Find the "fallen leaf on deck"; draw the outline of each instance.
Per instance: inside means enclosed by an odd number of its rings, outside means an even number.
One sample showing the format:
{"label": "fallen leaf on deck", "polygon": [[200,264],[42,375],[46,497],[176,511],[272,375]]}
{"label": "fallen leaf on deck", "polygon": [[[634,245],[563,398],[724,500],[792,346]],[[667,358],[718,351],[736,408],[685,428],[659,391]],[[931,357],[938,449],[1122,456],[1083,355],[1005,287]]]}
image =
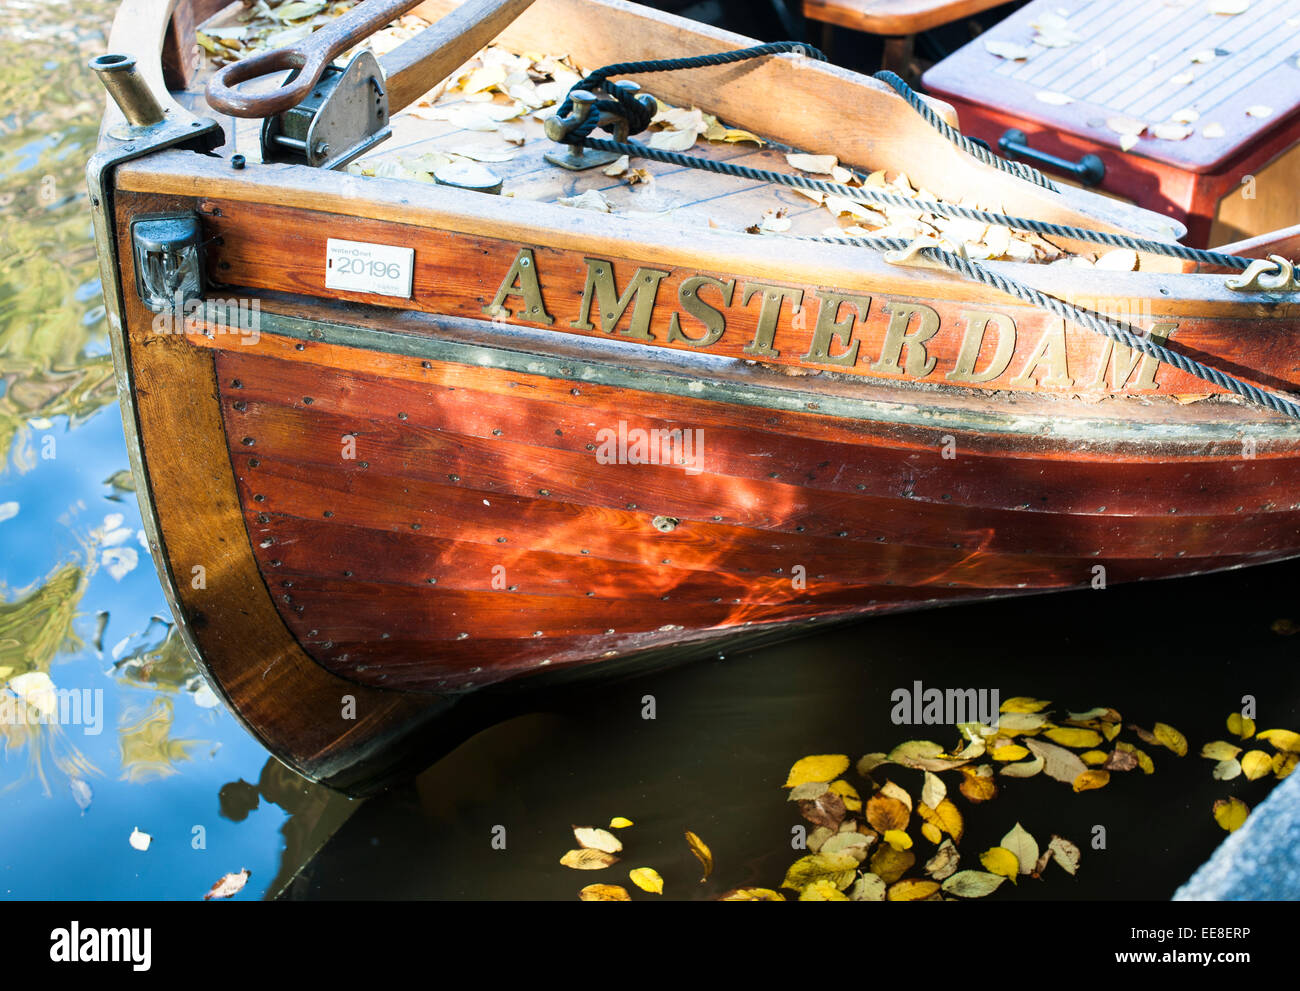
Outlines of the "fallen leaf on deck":
{"label": "fallen leaf on deck", "polygon": [[1072,104],[1075,100],[1072,96],[1049,90],[1044,90],[1036,92],[1036,98],[1040,101],[1050,105],[1061,106]]}
{"label": "fallen leaf on deck", "polygon": [[1256,118],[1266,118],[1272,116],[1274,112],[1273,108],[1265,105],[1254,105],[1246,109],[1246,115]]}
{"label": "fallen leaf on deck", "polygon": [[984,41],[984,45],[987,51],[1000,58],[1016,61],[1028,59],[1032,53],[1031,48],[1011,42],[993,39]]}
{"label": "fallen leaf on deck", "polygon": [[790,165],[805,172],[830,175],[838,164],[838,158],[833,155],[817,155],[798,153],[787,153],[785,157]]}
{"label": "fallen leaf on deck", "polygon": [[1209,0],[1208,7],[1210,13],[1229,16],[1243,13],[1249,8],[1250,0]]}
{"label": "fallen leaf on deck", "polygon": [[575,197],[561,197],[557,201],[560,205],[580,209],[584,209],[604,213],[611,213],[612,209],[609,203],[600,191],[591,189]]}

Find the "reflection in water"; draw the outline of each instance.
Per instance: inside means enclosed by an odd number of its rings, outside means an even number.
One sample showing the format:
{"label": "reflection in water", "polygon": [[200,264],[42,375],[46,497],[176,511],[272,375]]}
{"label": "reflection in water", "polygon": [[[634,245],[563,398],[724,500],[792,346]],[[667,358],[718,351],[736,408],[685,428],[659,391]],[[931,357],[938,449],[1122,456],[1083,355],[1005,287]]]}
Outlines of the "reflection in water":
{"label": "reflection in water", "polygon": [[157,696],[147,711],[137,708],[128,709],[123,713],[118,731],[121,751],[122,779],[137,783],[165,777],[178,773],[177,765],[191,759],[191,751],[203,741],[170,738],[174,717],[173,699],[163,696]]}

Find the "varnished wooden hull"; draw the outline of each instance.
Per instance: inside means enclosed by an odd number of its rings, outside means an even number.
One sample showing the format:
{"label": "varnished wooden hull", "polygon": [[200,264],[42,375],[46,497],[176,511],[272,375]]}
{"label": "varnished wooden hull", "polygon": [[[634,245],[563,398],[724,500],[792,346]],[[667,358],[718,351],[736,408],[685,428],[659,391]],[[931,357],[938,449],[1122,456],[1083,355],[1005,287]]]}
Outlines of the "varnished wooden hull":
{"label": "varnished wooden hull", "polygon": [[[1039,312],[936,272],[890,268],[843,247],[755,238],[740,242],[634,224],[612,229],[592,217],[432,187],[413,199],[397,184],[291,167],[230,167],[182,149],[115,166],[101,242],[120,326],[114,345],[153,551],[191,646],[232,707],[276,754],[313,777],[364,789],[389,767],[400,740],[455,737],[465,695],[575,672],[626,671],[641,658],[697,652],[891,610],[1209,572],[1300,555],[1300,428],[1165,366],[1150,365]],[[1217,276],[1112,274],[1081,288],[1058,270],[1042,276],[1058,295],[1120,298],[1189,353],[1219,361],[1271,389],[1300,388],[1300,324],[1290,304],[1228,293]],[[129,228],[135,217],[193,212],[205,233],[209,296],[257,303],[257,335],[228,334],[214,317],[164,332],[136,295]],[[320,263],[328,237],[414,248],[412,297],[393,301],[324,288]],[[693,441],[684,464],[638,442],[674,432]],[[722,326],[714,340],[690,295],[708,285]],[[1012,333],[1010,352],[977,334],[992,324]]]}

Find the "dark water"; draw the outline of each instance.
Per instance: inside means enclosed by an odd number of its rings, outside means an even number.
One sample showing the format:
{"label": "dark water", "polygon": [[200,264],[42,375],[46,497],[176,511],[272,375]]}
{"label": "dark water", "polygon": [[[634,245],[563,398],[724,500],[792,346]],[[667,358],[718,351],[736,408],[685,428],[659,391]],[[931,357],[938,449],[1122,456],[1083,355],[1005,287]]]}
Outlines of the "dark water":
{"label": "dark water", "polygon": [[[1196,752],[1206,740],[1226,737],[1223,719],[1248,693],[1259,700],[1260,724],[1300,728],[1300,639],[1271,632],[1279,618],[1300,622],[1296,564],[1128,589],[1091,591],[883,619],[751,654],[730,656],[574,694],[563,703],[488,729],[431,767],[414,784],[363,805],[310,786],[276,764],[209,696],[176,640],[140,529],[114,390],[82,178],[102,101],[83,60],[102,51],[113,2],[20,3],[0,2],[0,659],[0,685],[84,690],[101,703],[102,725],[0,726],[0,895],[9,899],[198,898],[224,873],[248,867],[253,878],[240,897],[339,897],[570,898],[592,880],[626,883],[625,867],[652,866],[664,876],[668,898],[706,898],[737,885],[777,886],[792,859],[791,828],[800,822],[780,787],[792,762],[814,752],[860,756],[918,736],[954,743],[953,731],[892,725],[890,692],[903,686],[972,687],[1051,699],[1062,709],[1116,706],[1129,721],[1171,723],[1187,734],[1194,754],[1181,759],[1151,746],[1156,775],[1118,775],[1105,790],[1078,795],[1047,778],[1005,783],[998,799],[966,811],[968,859],[1020,822],[1043,842],[1058,832],[1085,847],[1080,875],[1005,887],[995,898],[1165,898],[1224,836],[1209,814],[1213,800],[1233,793],[1255,806],[1273,780],[1216,782]],[[603,825],[613,816],[629,817],[625,861],[612,871],[576,874],[556,862],[572,844],[570,825]],[[705,885],[682,838],[689,828],[712,846],[718,867]],[[890,776],[916,793],[920,776],[897,768]],[[147,852],[128,843],[136,828],[153,837]],[[1107,832],[1104,852],[1087,847],[1097,825]],[[657,718],[641,718],[651,695]]]}

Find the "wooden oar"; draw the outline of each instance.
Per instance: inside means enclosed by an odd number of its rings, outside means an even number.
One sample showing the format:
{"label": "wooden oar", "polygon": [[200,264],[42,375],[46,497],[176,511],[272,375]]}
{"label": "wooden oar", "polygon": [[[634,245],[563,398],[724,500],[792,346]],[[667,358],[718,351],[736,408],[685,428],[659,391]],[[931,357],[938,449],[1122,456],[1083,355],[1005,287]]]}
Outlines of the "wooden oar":
{"label": "wooden oar", "polygon": [[[207,87],[207,101],[212,108],[232,116],[255,118],[272,116],[302,103],[333,59],[422,2],[418,0],[367,0],[297,44],[254,55],[225,67],[212,76]],[[493,39],[532,4],[534,0],[470,0],[379,60],[386,77],[390,113],[397,111],[426,92]],[[295,77],[274,90],[255,94],[239,92],[238,84],[288,70],[299,70]]]}

